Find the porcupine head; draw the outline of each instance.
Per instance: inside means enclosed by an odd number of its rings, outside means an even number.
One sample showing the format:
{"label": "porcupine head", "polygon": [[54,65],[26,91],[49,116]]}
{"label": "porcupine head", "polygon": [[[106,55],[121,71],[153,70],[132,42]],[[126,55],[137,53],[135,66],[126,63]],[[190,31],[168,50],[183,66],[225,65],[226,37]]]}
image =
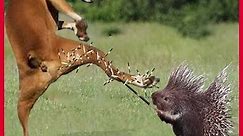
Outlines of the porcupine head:
{"label": "porcupine head", "polygon": [[223,69],[207,89],[203,90],[204,80],[203,76],[194,76],[193,71],[189,69],[186,65],[180,65],[176,70],[171,73],[168,83],[164,89],[157,91],[152,94],[152,98],[154,105],[156,105],[156,109],[158,115],[161,120],[172,125],[174,132],[176,136],[228,136],[232,126],[230,119],[230,114],[228,108],[230,88],[229,89],[229,84],[226,83],[227,75],[226,71],[227,67]]}

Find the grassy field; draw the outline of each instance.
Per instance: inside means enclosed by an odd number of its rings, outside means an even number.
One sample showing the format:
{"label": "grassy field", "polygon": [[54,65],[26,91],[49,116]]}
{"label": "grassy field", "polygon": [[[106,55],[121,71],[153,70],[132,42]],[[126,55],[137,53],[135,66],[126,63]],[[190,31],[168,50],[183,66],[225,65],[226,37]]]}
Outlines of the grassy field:
{"label": "grassy field", "polygon": [[[30,132],[30,136],[174,136],[170,125],[161,122],[154,112],[140,100],[127,90],[125,86],[120,83],[116,82],[103,86],[104,82],[107,78],[103,71],[95,66],[88,67],[82,66],[78,73],[73,72],[67,75],[62,77],[48,88],[44,95],[38,101],[32,111],[29,122]],[[219,71],[231,62],[229,80],[232,85],[232,114],[235,129],[233,131],[232,136],[238,136],[238,35],[238,24],[220,24],[211,26],[212,34],[211,36],[198,40],[182,37],[175,29],[155,23],[131,23],[127,24],[119,23],[110,24],[96,23],[89,24],[89,34],[96,47],[104,51],[114,48],[114,51],[109,55],[109,59],[114,61],[112,63],[122,70],[127,71],[127,62],[130,62],[133,74],[138,68],[142,73],[154,67],[156,68],[154,74],[161,78],[160,88],[164,87],[172,70],[184,61],[198,74],[205,74],[207,78],[206,86],[212,81]],[[17,117],[16,105],[18,94],[18,74],[16,64],[9,44],[6,38],[5,43],[5,130],[6,136],[17,136],[22,135],[22,130]],[[120,29],[121,33],[110,37],[103,35],[104,31],[111,29]],[[71,31],[60,31],[59,34],[77,40]],[[157,90],[156,88],[148,90],[150,93]],[[139,91],[141,89],[134,87]],[[144,92],[140,91],[141,95]]]}

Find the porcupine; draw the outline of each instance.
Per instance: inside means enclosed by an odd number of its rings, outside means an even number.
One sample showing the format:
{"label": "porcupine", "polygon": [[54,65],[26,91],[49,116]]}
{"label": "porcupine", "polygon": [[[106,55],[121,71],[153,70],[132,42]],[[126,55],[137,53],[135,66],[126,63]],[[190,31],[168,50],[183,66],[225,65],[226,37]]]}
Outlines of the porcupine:
{"label": "porcupine", "polygon": [[167,86],[162,90],[154,92],[152,96],[153,103],[157,106],[156,111],[161,120],[172,125],[174,132],[176,136],[228,136],[232,128],[232,121],[230,120],[231,116],[229,112],[229,103],[230,85],[226,83],[227,77],[227,73],[226,71],[227,67],[223,69],[215,79],[206,90],[203,90],[204,80],[204,76],[197,76],[193,75],[193,71],[189,69],[186,65],[180,65],[175,71],[171,73]]}

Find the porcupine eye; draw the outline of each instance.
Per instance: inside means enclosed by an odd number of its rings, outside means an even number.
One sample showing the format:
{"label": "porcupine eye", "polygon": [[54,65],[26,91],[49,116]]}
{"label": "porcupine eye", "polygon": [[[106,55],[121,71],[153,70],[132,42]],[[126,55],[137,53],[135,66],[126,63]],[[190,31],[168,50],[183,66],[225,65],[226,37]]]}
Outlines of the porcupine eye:
{"label": "porcupine eye", "polygon": [[164,101],[168,102],[169,100],[169,98],[168,97],[164,97]]}

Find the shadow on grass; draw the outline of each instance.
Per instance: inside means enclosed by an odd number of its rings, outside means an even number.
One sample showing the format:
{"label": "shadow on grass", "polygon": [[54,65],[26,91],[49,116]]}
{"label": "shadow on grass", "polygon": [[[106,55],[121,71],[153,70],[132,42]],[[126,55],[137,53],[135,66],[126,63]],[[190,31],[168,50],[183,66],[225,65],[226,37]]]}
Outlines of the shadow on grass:
{"label": "shadow on grass", "polygon": [[62,134],[61,136],[131,136],[135,130],[127,129],[125,129],[123,130],[106,131],[98,131],[86,132],[82,131],[78,132],[70,132],[66,134]]}

